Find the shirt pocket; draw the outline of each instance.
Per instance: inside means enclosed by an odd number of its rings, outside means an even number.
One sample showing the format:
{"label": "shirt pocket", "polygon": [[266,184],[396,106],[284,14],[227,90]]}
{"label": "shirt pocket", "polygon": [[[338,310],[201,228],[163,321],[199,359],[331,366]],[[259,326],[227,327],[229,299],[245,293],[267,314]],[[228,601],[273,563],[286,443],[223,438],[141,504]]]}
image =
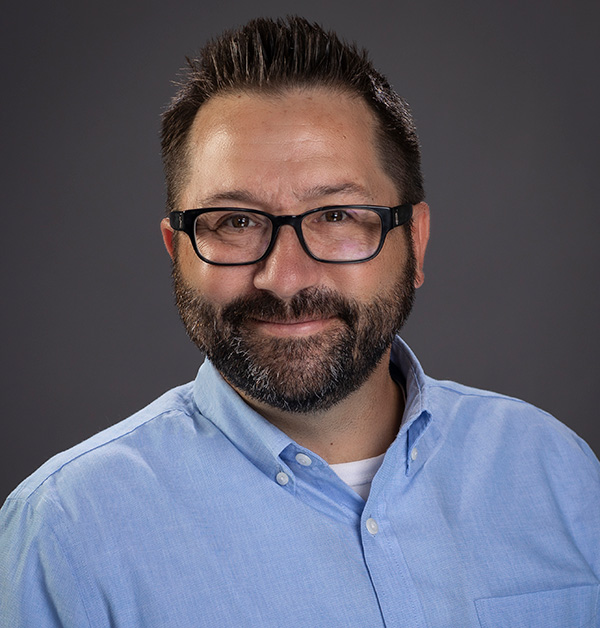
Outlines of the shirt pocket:
{"label": "shirt pocket", "polygon": [[480,628],[596,628],[600,585],[590,585],[511,596],[479,599],[475,602]]}

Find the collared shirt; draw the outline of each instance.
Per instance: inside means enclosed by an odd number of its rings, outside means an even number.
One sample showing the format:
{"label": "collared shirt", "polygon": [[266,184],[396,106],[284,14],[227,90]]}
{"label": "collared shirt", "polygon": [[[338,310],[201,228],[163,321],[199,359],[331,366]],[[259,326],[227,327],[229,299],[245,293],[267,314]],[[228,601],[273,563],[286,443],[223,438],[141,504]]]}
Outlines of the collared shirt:
{"label": "collared shirt", "polygon": [[206,361],[193,384],[174,389],[135,415],[49,461],[12,493],[0,514],[0,623],[10,628],[199,627],[372,627],[449,628],[490,627],[567,628],[600,626],[600,466],[588,446],[557,420],[521,401],[426,377],[409,349],[398,338],[391,356],[405,378],[407,401],[402,426],[375,477],[366,503],[318,456],[292,440],[245,404]]}

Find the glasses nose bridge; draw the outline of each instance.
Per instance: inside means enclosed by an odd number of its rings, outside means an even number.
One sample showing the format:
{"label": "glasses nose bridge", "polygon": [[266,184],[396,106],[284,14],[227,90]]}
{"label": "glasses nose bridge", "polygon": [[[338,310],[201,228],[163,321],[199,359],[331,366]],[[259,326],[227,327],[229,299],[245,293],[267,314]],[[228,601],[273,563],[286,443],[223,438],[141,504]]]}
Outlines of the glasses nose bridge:
{"label": "glasses nose bridge", "polygon": [[300,243],[305,252],[310,255],[307,249],[301,229],[301,224],[305,214],[300,215],[283,215],[275,216],[271,215],[269,216],[273,225],[273,229],[269,251],[270,252],[274,247],[279,233],[280,227],[288,225],[293,228]]}

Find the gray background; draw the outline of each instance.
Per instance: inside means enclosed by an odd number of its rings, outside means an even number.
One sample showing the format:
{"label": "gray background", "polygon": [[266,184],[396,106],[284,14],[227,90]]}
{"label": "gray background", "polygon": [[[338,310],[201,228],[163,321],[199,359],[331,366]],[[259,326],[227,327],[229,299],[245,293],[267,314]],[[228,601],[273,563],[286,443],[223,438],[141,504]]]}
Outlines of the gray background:
{"label": "gray background", "polygon": [[599,236],[599,50],[597,2],[447,2],[343,2],[264,0],[257,4],[213,0],[202,2],[42,2],[5,5],[2,20],[2,196],[4,236],[2,246],[2,438],[0,446],[0,499],[47,458],[133,412],[169,388],[193,378],[201,356],[186,338],[171,301],[170,266],[157,228],[165,205],[158,141],[159,114],[174,91],[171,83],[185,59],[209,36],[258,15],[303,14],[368,47],[376,64],[412,105],[420,132],[433,231],[426,267],[426,281],[405,334],[430,374],[521,397],[556,415],[600,450],[597,402]]}

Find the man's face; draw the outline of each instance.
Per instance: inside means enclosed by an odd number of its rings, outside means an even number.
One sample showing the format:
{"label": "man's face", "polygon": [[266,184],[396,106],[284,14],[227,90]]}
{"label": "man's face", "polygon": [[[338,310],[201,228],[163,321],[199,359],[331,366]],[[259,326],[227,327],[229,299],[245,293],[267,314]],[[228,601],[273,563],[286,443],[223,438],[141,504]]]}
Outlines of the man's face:
{"label": "man's face", "polygon": [[[426,205],[416,205],[414,248],[401,227],[390,232],[380,254],[371,261],[354,264],[327,264],[315,261],[304,252],[292,227],[283,226],[270,256],[258,264],[234,267],[212,266],[200,260],[184,234],[173,235],[165,221],[162,234],[174,260],[174,279],[178,308],[189,335],[208,356],[225,378],[245,397],[290,412],[324,411],[361,386],[388,352],[392,338],[410,311],[415,287],[422,282],[421,270],[428,229]],[[372,114],[361,100],[321,88],[272,96],[238,93],[213,98],[198,111],[189,139],[189,173],[181,195],[179,209],[228,206],[258,209],[275,214],[297,214],[325,205],[355,204],[398,205],[397,188],[381,166],[375,143],[375,122]]]}

